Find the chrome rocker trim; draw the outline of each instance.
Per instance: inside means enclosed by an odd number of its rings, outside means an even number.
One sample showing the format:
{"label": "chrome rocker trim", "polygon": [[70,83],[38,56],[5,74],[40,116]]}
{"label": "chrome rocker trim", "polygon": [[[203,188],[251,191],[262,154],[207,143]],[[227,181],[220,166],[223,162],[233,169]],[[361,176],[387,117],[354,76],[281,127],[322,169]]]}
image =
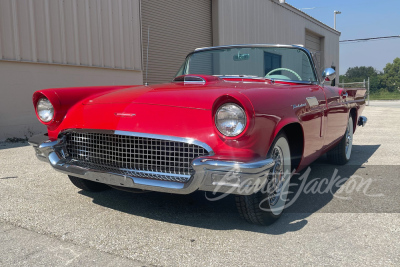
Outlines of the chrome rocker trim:
{"label": "chrome rocker trim", "polygon": [[62,139],[55,141],[49,140],[47,135],[36,135],[29,139],[29,142],[34,148],[37,158],[45,162],[49,162],[52,167],[56,170],[69,175],[93,181],[116,186],[161,192],[180,194],[189,194],[197,190],[225,193],[248,195],[254,193],[253,188],[257,188],[262,184],[267,182],[269,170],[275,165],[273,159],[262,159],[254,162],[244,163],[228,161],[216,160],[211,157],[214,153],[209,146],[197,140],[185,138],[120,131],[107,131],[116,134],[149,137],[170,140],[190,142],[201,146],[210,152],[210,156],[195,158],[192,162],[192,166],[195,172],[188,182],[184,183],[136,177],[108,171],[103,171],[77,165],[63,157],[64,153],[63,148]]}

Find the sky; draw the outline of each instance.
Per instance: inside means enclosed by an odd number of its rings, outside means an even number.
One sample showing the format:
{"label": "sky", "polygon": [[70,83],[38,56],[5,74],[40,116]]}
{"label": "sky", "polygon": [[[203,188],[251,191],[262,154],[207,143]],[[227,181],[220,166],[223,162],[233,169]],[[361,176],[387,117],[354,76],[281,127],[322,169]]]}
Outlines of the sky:
{"label": "sky", "polygon": [[[286,2],[333,28],[334,24],[334,9],[343,13],[336,15],[337,22],[336,24],[337,30],[341,32],[340,40],[344,40],[387,36],[400,35],[400,0],[317,0],[286,0]],[[400,56],[400,38],[393,39],[351,43],[340,43],[340,55],[339,70],[340,74],[344,74],[349,67],[362,66],[371,66],[381,72],[387,63],[392,63],[395,58]]]}

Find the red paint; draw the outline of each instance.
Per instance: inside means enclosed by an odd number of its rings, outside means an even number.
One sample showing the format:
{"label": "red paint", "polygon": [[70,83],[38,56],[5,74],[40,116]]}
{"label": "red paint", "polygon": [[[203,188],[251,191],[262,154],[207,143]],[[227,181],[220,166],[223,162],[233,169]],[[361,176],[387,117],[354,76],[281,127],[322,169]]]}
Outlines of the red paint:
{"label": "red paint", "polygon": [[[249,161],[266,157],[269,148],[275,137],[284,126],[293,123],[299,123],[303,130],[305,147],[300,168],[303,168],[331,148],[344,134],[350,110],[355,107],[358,119],[365,105],[365,91],[355,89],[347,90],[349,95],[346,99],[341,96],[342,89],[334,87],[323,87],[316,85],[305,85],[286,82],[276,82],[272,84],[270,80],[258,79],[229,78],[224,80],[215,76],[197,75],[206,80],[204,84],[177,82],[151,86],[112,86],[48,89],[35,92],[33,99],[34,106],[43,95],[50,100],[55,109],[55,117],[52,122],[46,123],[50,139],[55,140],[61,131],[73,128],[116,130],[147,133],[192,138],[208,144],[215,152],[215,158],[239,161]],[[237,137],[225,137],[215,128],[214,115],[219,106],[228,102],[233,102],[242,106],[246,112],[248,123],[244,132]],[[293,105],[307,104],[306,97],[316,97],[319,103],[314,107],[304,106],[293,109]]]}

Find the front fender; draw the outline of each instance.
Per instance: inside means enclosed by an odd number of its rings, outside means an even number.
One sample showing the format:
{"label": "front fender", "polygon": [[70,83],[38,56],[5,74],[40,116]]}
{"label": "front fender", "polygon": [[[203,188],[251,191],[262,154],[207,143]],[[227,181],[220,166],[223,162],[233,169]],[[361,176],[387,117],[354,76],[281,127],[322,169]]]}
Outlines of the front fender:
{"label": "front fender", "polygon": [[[296,123],[301,125],[300,121],[296,118],[286,118],[278,122],[277,126],[275,128],[272,137],[271,135],[270,146],[276,137],[284,127],[290,124]],[[302,130],[304,129],[301,126]],[[304,135],[304,130],[303,133]]]}
{"label": "front fender", "polygon": [[32,99],[34,107],[36,113],[36,105],[40,98],[45,97],[51,102],[54,108],[55,112],[54,119],[47,123],[41,122],[47,126],[50,131],[55,130],[62,121],[64,117],[67,113],[70,107],[85,99],[89,97],[96,97],[116,90],[135,87],[136,86],[98,86],[96,87],[85,87],[63,88],[53,88],[36,91],[33,95]]}

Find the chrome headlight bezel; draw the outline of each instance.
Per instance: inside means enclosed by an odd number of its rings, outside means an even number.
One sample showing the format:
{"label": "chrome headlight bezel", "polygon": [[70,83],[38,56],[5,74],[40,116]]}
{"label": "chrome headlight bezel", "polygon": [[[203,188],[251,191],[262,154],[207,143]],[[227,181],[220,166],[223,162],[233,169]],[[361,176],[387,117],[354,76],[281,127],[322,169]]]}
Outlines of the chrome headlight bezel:
{"label": "chrome headlight bezel", "polygon": [[51,122],[54,118],[54,113],[55,115],[54,108],[54,107],[48,98],[44,97],[42,97],[37,101],[36,108],[36,112],[38,116],[38,117],[42,122],[47,123]]}
{"label": "chrome headlight bezel", "polygon": [[[236,137],[243,133],[247,126],[247,115],[244,109],[239,105],[235,103],[229,102],[230,103],[225,103],[220,106],[215,113],[215,117],[214,122],[216,127],[221,134],[227,137]],[[232,131],[227,131],[226,128],[221,125],[225,119],[225,122],[230,120],[233,124],[231,128],[235,130]],[[231,118],[220,118],[220,112],[225,112],[230,113]],[[235,122],[236,119],[236,124]]]}

